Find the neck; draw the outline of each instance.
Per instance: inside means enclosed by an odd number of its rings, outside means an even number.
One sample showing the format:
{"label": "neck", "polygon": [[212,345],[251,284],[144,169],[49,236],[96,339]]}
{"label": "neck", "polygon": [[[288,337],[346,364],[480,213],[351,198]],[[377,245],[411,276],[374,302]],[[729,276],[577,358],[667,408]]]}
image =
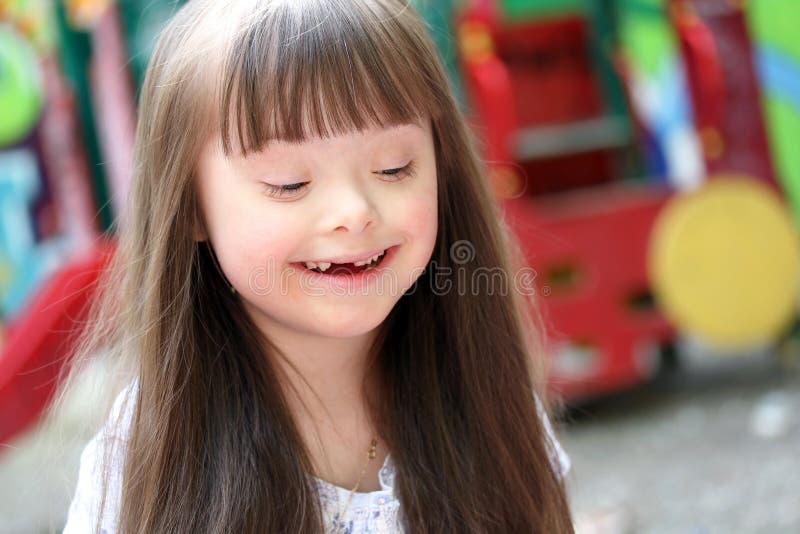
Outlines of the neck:
{"label": "neck", "polygon": [[[338,338],[314,336],[272,323],[259,326],[266,336],[284,355],[277,355],[276,364],[279,368],[287,401],[299,430],[311,456],[315,472],[323,479],[348,489],[358,479],[372,438],[377,436],[366,406],[363,390],[370,348],[375,340],[377,329],[356,337]],[[379,441],[376,459],[368,464],[368,470],[360,486],[362,492],[379,488],[378,471],[388,452],[385,442]]]}
{"label": "neck", "polygon": [[312,335],[287,328],[279,324],[259,325],[266,336],[280,351],[283,356],[277,355],[276,364],[280,369],[286,397],[297,417],[310,417],[317,424],[353,425],[353,417],[361,417],[364,413],[363,389],[370,348],[377,334],[377,329],[356,337],[336,338]]}
{"label": "neck", "polygon": [[287,360],[279,359],[290,389],[313,415],[318,416],[322,410],[335,421],[344,419],[363,403],[363,387],[367,364],[368,352],[373,339],[373,335],[365,335],[357,338],[340,339],[334,338],[322,338],[294,340],[288,343],[276,344]]}

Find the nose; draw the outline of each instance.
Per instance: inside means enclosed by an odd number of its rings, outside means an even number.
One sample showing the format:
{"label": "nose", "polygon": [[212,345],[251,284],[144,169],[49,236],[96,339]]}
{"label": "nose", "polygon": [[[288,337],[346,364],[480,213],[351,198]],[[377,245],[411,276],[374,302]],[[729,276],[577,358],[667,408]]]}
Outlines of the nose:
{"label": "nose", "polygon": [[325,226],[337,232],[345,232],[358,233],[374,225],[378,215],[372,200],[365,191],[360,190],[356,184],[342,185],[340,189],[328,199],[326,211],[329,217]]}

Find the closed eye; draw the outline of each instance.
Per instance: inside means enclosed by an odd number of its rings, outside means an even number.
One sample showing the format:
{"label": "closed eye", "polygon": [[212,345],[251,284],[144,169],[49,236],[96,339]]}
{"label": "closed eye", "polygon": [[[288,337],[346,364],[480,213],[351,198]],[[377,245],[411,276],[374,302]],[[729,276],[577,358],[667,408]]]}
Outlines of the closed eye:
{"label": "closed eye", "polygon": [[[272,198],[281,199],[298,197],[306,188],[310,182],[304,182],[282,185],[276,185],[263,182],[264,191],[266,195]],[[379,170],[372,173],[380,176],[382,180],[389,182],[396,182],[415,175],[415,163],[412,161],[402,167]]]}
{"label": "closed eye", "polygon": [[263,183],[265,191],[265,194],[273,198],[282,198],[298,196],[305,188],[309,182],[301,182],[303,183],[298,183],[283,185],[275,185],[267,183]]}
{"label": "closed eye", "polygon": [[381,179],[388,181],[398,181],[414,175],[415,169],[414,160],[402,167],[394,168],[377,171],[374,173],[381,176]]}

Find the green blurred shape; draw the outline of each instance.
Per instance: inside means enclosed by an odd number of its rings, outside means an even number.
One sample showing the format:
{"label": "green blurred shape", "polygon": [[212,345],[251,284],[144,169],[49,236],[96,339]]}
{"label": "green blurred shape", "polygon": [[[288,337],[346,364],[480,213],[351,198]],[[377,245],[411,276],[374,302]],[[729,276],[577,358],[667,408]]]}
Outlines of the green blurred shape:
{"label": "green blurred shape", "polygon": [[6,24],[0,24],[0,147],[14,144],[23,140],[34,127],[41,112],[42,100],[41,78],[38,66],[38,60],[33,49],[22,36]]}
{"label": "green blurred shape", "polygon": [[760,0],[747,3],[746,8],[749,30],[755,42],[757,59],[762,83],[762,100],[771,153],[775,167],[793,210],[795,220],[800,224],[800,140],[800,38],[797,31],[800,26],[800,0]]}
{"label": "green blurred shape", "polygon": [[[566,13],[583,12],[587,7],[587,0],[500,0],[498,3],[501,11],[505,18],[512,20],[522,20],[537,17],[556,15]],[[598,0],[588,0],[588,2],[594,2]]]}
{"label": "green blurred shape", "polygon": [[800,62],[800,37],[797,32],[800,27],[800,0],[758,0],[745,3],[750,33],[759,44],[769,44],[786,52]]}
{"label": "green blurred shape", "polygon": [[764,103],[764,107],[770,143],[770,148],[779,177],[791,204],[795,219],[800,225],[800,148],[800,113],[794,106],[782,99],[774,97],[767,96]]}
{"label": "green blurred shape", "polygon": [[638,73],[647,77],[655,77],[666,61],[671,61],[679,51],[671,23],[665,11],[666,0],[618,0],[616,4],[619,20],[620,41],[627,61]]}

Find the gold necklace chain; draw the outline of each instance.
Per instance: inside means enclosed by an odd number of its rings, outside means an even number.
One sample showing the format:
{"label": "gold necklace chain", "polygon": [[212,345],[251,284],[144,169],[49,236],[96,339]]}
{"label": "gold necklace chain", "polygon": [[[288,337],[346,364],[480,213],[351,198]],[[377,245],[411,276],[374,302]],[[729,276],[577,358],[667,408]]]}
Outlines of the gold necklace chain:
{"label": "gold necklace chain", "polygon": [[350,492],[344,509],[339,516],[334,534],[338,534],[343,523],[344,519],[353,497],[361,482],[362,481],[370,461],[376,457],[376,450],[378,442],[378,437],[373,437],[370,447],[367,453],[367,459],[362,469],[359,477],[354,487]]}

